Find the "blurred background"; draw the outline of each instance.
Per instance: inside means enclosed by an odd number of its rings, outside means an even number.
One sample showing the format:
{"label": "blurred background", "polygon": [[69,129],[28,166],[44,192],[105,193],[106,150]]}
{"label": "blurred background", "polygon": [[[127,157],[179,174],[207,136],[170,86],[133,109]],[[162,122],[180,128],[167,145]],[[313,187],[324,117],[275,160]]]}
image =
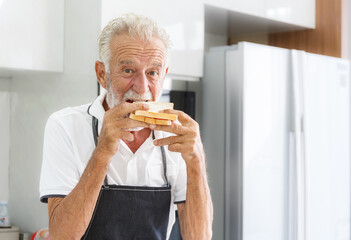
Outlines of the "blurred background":
{"label": "blurred background", "polygon": [[63,108],[92,102],[99,92],[93,65],[98,58],[97,39],[103,27],[113,18],[125,13],[133,12],[151,17],[170,34],[173,45],[170,54],[169,74],[164,84],[163,100],[175,102],[175,108],[184,110],[199,122],[207,158],[208,174],[214,208],[213,239],[256,240],[333,240],[350,239],[350,105],[351,3],[347,0],[182,0],[175,1],[165,0],[105,0],[101,1],[81,0],[60,1],[48,0],[0,0],[0,203],[7,205],[13,232],[32,233],[48,226],[47,205],[39,202],[39,182],[42,158],[43,137],[46,120],[51,113]]}

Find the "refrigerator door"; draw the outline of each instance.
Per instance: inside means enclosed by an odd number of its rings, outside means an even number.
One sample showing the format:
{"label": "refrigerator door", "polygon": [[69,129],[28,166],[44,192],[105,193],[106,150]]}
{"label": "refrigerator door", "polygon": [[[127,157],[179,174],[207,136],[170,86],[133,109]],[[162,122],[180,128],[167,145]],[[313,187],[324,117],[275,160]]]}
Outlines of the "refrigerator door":
{"label": "refrigerator door", "polygon": [[[226,132],[227,136],[226,147],[226,183],[229,185],[225,200],[227,209],[225,210],[226,218],[226,239],[261,240],[275,240],[288,239],[288,200],[289,178],[288,174],[289,144],[289,133],[291,129],[291,96],[290,91],[291,87],[290,58],[288,50],[244,42],[238,44],[238,51],[226,51],[226,85],[227,105]],[[241,215],[241,223],[237,218]],[[243,232],[238,234],[238,230]]]}
{"label": "refrigerator door", "polygon": [[349,134],[350,136],[349,95],[350,90],[348,73],[349,71],[349,63],[345,60],[312,54],[306,54],[305,57],[303,89],[304,107],[304,134],[305,144],[304,148],[305,154],[305,185],[306,189],[305,204],[305,240],[342,240],[350,239],[350,143]]}

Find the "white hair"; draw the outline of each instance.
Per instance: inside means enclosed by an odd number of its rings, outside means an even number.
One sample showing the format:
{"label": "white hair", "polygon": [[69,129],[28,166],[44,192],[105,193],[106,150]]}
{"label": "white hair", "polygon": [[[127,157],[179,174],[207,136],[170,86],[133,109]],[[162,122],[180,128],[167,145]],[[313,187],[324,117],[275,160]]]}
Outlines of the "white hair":
{"label": "white hair", "polygon": [[171,42],[169,36],[164,29],[158,27],[155,21],[149,18],[143,16],[130,13],[114,19],[109,22],[105,27],[102,32],[98,40],[99,48],[99,54],[100,60],[104,63],[106,72],[109,73],[110,66],[109,66],[111,54],[110,43],[113,36],[120,34],[128,33],[132,37],[136,39],[140,39],[152,42],[151,41],[154,36],[158,37],[163,42],[165,46],[167,51],[166,64],[168,64],[168,50],[171,46]]}

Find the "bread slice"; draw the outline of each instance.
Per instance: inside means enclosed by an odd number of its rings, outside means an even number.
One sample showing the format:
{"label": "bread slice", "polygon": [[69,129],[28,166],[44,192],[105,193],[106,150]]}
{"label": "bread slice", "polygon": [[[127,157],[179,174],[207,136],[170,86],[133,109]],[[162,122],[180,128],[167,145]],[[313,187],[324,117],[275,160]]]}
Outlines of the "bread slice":
{"label": "bread slice", "polygon": [[135,120],[145,122],[150,124],[163,125],[171,125],[172,123],[172,121],[170,120],[158,119],[141,116],[138,116],[132,113],[130,115],[130,118]]}
{"label": "bread slice", "polygon": [[173,109],[174,104],[173,103],[161,102],[147,101],[149,102],[142,102],[145,104],[149,105],[149,111],[137,110],[135,112],[130,114],[130,118],[138,121],[142,121],[150,124],[163,125],[171,125],[172,121],[176,121],[177,119],[177,115],[173,114],[161,113],[158,112],[160,111],[168,109]]}
{"label": "bread slice", "polygon": [[147,123],[152,124],[156,124],[156,120],[153,118],[145,117],[145,120],[143,120]]}
{"label": "bread slice", "polygon": [[143,116],[136,116],[135,114],[131,113],[130,116],[130,118],[135,120],[144,122],[145,121],[145,117]]}
{"label": "bread slice", "polygon": [[153,112],[141,110],[136,110],[134,114],[137,116],[141,116],[153,118],[168,120],[171,120],[176,121],[177,119],[177,115],[174,114],[160,113]]}
{"label": "bread slice", "polygon": [[148,105],[149,106],[149,110],[147,111],[152,112],[153,112],[157,113],[163,110],[169,109],[173,109],[174,105],[173,103],[165,102],[161,102],[150,101],[146,102],[141,102]]}
{"label": "bread slice", "polygon": [[172,121],[170,120],[156,119],[154,120],[156,121],[155,124],[158,125],[168,125],[168,126],[172,124]]}

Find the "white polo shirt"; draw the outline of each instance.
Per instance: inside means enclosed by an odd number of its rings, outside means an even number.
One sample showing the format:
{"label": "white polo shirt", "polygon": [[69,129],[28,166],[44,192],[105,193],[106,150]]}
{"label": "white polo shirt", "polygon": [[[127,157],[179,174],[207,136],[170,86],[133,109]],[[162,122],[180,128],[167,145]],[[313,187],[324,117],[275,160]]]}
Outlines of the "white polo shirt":
{"label": "white polo shirt", "polygon": [[[92,129],[92,115],[98,119],[98,132],[100,132],[105,112],[102,104],[106,94],[101,94],[93,103],[79,106],[66,108],[52,114],[49,118],[46,125],[44,137],[43,159],[40,182],[40,200],[45,203],[49,197],[64,197],[69,194],[79,181],[93,153],[95,146]],[[111,161],[107,174],[108,184],[126,185],[133,186],[151,186],[158,187],[167,186],[164,178],[161,148],[153,145],[152,133],[137,151],[134,154],[122,140],[118,151]],[[172,200],[168,230],[169,235],[175,219],[174,213],[176,208],[175,203],[185,202],[186,198],[186,187],[187,179],[185,163],[180,154],[168,151],[167,145],[165,147],[168,180],[172,188]],[[157,139],[169,136],[172,134],[159,131],[155,131],[155,138]]]}

